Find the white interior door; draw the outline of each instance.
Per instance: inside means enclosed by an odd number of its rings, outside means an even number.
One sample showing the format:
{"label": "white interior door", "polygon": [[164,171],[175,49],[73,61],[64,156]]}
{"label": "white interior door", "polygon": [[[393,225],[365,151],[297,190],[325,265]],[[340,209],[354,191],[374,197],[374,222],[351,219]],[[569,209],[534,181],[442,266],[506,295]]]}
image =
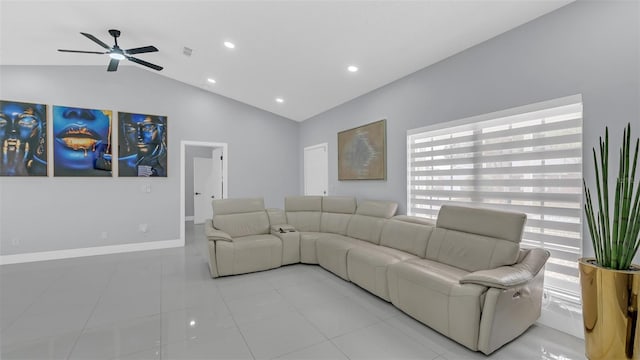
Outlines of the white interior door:
{"label": "white interior door", "polygon": [[328,195],[328,143],[324,143],[304,148],[304,195],[319,195],[324,196]]}
{"label": "white interior door", "polygon": [[194,172],[193,176],[194,188],[194,224],[202,224],[207,218],[211,218],[212,212],[211,201],[214,195],[214,163],[212,158],[206,158],[194,157]]}

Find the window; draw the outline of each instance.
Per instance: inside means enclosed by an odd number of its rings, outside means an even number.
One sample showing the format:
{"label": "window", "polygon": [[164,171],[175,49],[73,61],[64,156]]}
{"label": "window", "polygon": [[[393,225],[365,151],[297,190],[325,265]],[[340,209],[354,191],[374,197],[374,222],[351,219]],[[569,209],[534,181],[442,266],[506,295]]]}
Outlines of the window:
{"label": "window", "polygon": [[581,255],[582,209],[582,103],[580,95],[550,101],[408,131],[407,139],[408,179],[407,205],[409,214],[435,219],[442,203],[477,203],[485,206],[527,213],[522,245],[544,247],[552,253],[546,266],[545,287],[556,294],[579,300],[579,286],[577,260]]}

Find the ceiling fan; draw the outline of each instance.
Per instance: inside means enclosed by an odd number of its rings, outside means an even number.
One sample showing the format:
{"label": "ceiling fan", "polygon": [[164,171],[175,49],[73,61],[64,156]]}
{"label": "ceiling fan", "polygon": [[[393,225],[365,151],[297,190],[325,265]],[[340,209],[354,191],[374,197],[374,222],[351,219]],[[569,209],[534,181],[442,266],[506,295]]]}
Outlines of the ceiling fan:
{"label": "ceiling fan", "polygon": [[63,52],[98,54],[108,54],[111,59],[107,68],[107,71],[116,71],[118,67],[119,61],[125,59],[153,69],[159,71],[163,69],[163,67],[145,61],[132,56],[130,55],[151,52],[156,52],[159,50],[154,46],[147,46],[123,50],[118,46],[117,39],[121,34],[120,30],[110,29],[109,34],[114,37],[115,44],[111,47],[90,34],[81,32],[81,34],[98,44],[107,50],[106,52],[88,51],[72,50],[58,49],[58,51]]}

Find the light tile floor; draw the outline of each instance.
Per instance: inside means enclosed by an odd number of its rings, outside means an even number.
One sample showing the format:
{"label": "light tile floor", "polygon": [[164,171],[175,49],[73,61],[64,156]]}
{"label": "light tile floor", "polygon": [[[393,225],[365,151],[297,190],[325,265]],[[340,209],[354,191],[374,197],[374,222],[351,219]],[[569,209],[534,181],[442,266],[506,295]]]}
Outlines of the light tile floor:
{"label": "light tile floor", "polygon": [[[435,359],[439,360],[487,359],[483,354],[470,351],[409,317],[388,303],[314,265],[293,265],[263,272],[215,279],[211,279],[208,272],[206,242],[202,226],[187,225],[187,247],[180,248],[4,266],[0,267],[0,342],[2,359]],[[533,326],[522,336],[491,355],[490,359],[584,359],[582,340],[542,326]]]}

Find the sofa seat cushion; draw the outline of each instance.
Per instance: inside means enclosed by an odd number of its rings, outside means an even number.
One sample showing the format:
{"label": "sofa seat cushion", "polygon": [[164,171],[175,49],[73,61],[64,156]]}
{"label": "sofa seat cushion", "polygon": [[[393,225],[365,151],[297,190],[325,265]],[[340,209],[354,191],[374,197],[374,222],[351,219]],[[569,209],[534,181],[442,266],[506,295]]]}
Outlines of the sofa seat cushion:
{"label": "sofa seat cushion", "polygon": [[220,276],[240,274],[270,269],[280,267],[282,263],[282,242],[278,237],[268,234],[263,235],[253,235],[235,238],[232,242],[224,241],[216,241],[216,249],[215,249],[218,271]]}
{"label": "sofa seat cushion", "polygon": [[389,295],[387,281],[387,266],[391,264],[410,259],[418,258],[417,256],[395,249],[382,246],[357,246],[349,250],[347,254],[347,272],[350,280],[361,287],[387,301],[391,301]]}
{"label": "sofa seat cushion", "polygon": [[308,264],[318,264],[317,252],[316,247],[316,243],[319,239],[328,238],[337,235],[335,234],[320,232],[300,232],[300,262]]}
{"label": "sofa seat cushion", "polygon": [[345,236],[334,234],[326,234],[329,236],[324,236],[316,242],[316,247],[318,262],[319,265],[346,280],[349,280],[347,269],[347,255],[350,249],[357,247],[374,247],[378,246],[367,241],[355,239]]}
{"label": "sofa seat cushion", "polygon": [[477,350],[480,319],[487,287],[475,284],[460,284],[459,280],[469,272],[462,269],[425,259],[411,259],[403,262],[390,264],[387,269],[387,278],[389,289],[389,295],[393,304],[400,309],[428,326],[473,350]]}

